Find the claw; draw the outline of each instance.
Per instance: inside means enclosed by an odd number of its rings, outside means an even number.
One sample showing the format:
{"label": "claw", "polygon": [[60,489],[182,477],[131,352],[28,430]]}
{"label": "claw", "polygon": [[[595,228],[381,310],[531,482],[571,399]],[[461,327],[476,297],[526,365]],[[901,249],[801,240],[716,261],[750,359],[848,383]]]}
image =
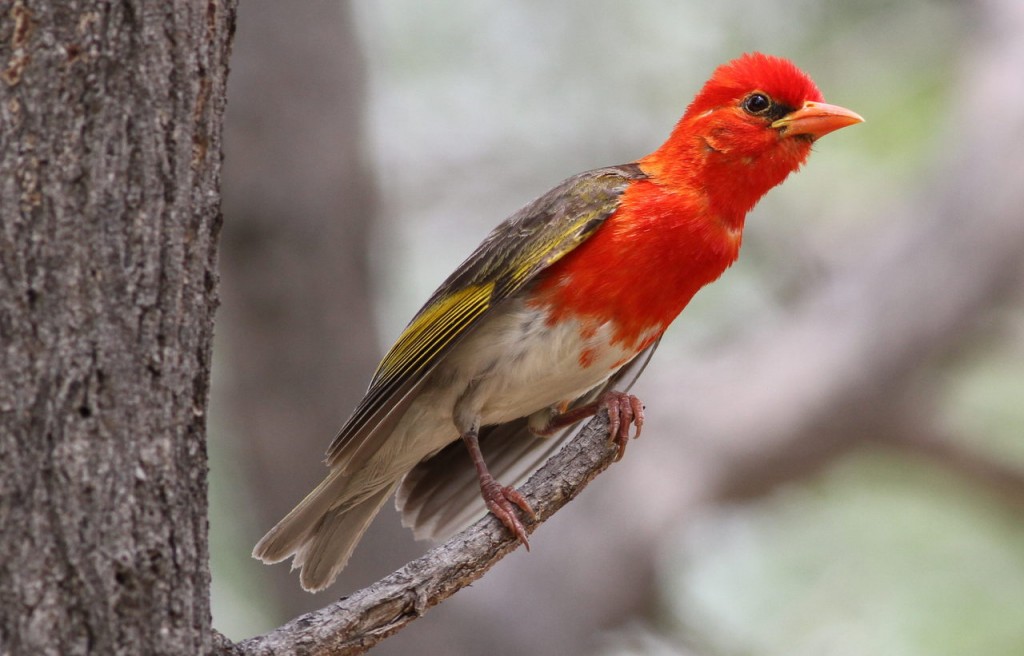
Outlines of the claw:
{"label": "claw", "polygon": [[629,439],[630,426],[636,426],[635,437],[640,436],[644,422],[644,406],[638,397],[624,392],[614,391],[607,391],[596,401],[565,411],[550,418],[545,426],[530,429],[540,437],[549,436],[558,430],[576,423],[582,419],[593,416],[602,409],[606,409],[609,417],[609,437],[618,449],[616,462],[623,457]]}
{"label": "claw", "polygon": [[497,481],[492,478],[490,480],[481,483],[481,492],[488,510],[493,513],[524,546],[529,550],[529,543],[525,526],[515,513],[516,507],[533,520],[536,520],[536,514],[525,498],[514,488],[500,485]]}
{"label": "claw", "polygon": [[517,508],[532,520],[536,520],[536,514],[523,495],[514,488],[500,485],[489,472],[480,450],[477,432],[475,428],[464,433],[462,437],[477,471],[481,494],[486,506],[519,541],[529,550],[529,545],[526,528],[515,512]]}
{"label": "claw", "polygon": [[616,391],[608,391],[598,403],[607,410],[609,419],[609,433],[611,441],[619,448],[615,460],[621,460],[625,452],[630,436],[630,426],[634,425],[636,429],[634,437],[640,436],[644,422],[644,405],[636,396]]}

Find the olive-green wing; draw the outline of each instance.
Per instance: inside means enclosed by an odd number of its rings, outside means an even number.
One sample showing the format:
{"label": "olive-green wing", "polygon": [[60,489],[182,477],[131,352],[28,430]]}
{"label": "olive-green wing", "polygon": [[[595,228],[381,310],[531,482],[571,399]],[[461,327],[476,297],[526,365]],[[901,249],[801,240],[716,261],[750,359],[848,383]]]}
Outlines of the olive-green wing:
{"label": "olive-green wing", "polygon": [[364,397],[327,451],[327,461],[330,466],[340,465],[344,470],[356,470],[386,440],[429,374],[453,347],[497,304],[519,291],[539,273],[581,244],[617,209],[621,195],[631,182],[646,178],[638,166],[632,164],[593,170],[570,178],[520,210],[496,228],[457,270],[444,282],[412,320],[381,362]]}

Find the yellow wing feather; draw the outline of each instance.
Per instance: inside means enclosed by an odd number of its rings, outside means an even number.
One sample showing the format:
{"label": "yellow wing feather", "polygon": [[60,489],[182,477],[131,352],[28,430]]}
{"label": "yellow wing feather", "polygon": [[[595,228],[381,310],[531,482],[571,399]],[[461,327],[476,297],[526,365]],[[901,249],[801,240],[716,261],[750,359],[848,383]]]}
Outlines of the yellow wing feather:
{"label": "yellow wing feather", "polygon": [[461,331],[464,326],[470,324],[489,307],[494,285],[493,281],[456,290],[423,309],[403,332],[378,367],[373,380],[388,379],[407,374],[419,363],[429,360],[446,347]]}

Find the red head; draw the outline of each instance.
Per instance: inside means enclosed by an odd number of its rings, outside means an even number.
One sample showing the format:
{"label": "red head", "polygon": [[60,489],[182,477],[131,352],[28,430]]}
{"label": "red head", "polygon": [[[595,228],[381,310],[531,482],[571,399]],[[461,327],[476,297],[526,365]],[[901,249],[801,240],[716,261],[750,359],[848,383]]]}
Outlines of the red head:
{"label": "red head", "polygon": [[769,189],[780,183],[806,160],[814,140],[827,133],[864,120],[850,110],[822,103],[822,95],[812,80],[789,60],[751,52],[717,68],[689,106],[668,140],[657,151],[640,160],[641,167],[665,184],[683,190],[708,194],[708,204],[725,219],[740,220]]}
{"label": "red head", "polygon": [[710,79],[687,108],[684,120],[732,104],[755,91],[760,91],[775,102],[777,107],[788,107],[791,111],[797,109],[806,101],[819,102],[824,101],[821,93],[811,78],[788,60],[759,53],[748,53],[717,68]]}

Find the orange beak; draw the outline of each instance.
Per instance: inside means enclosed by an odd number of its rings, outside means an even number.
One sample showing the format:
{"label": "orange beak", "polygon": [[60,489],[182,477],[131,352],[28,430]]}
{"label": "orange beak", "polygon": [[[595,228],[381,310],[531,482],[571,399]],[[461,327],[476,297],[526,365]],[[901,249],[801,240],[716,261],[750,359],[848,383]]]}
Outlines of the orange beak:
{"label": "orange beak", "polygon": [[816,102],[807,101],[801,108],[792,112],[772,123],[771,127],[780,130],[782,136],[787,137],[802,135],[807,135],[814,139],[847,126],[863,122],[863,118],[854,112],[839,106]]}

